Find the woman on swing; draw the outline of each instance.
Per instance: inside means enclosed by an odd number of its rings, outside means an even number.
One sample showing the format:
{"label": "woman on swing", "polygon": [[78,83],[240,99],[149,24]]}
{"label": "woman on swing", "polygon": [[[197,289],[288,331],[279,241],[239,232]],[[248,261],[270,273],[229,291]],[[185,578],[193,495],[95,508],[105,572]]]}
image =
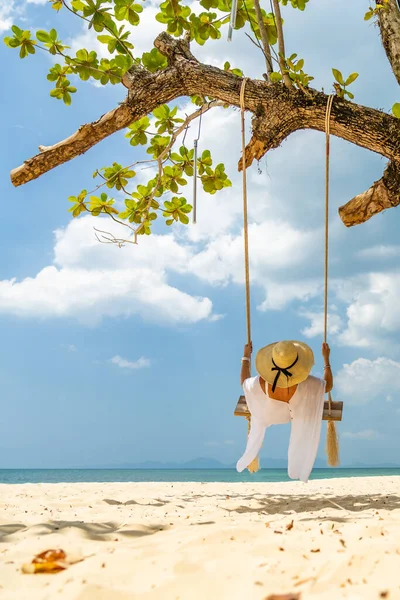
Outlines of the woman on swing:
{"label": "woman on swing", "polygon": [[248,408],[251,414],[251,427],[245,452],[236,465],[240,473],[257,457],[263,443],[266,428],[271,425],[291,422],[291,430],[288,454],[288,474],[290,478],[307,482],[315,461],[320,439],[324,401],[324,394],[330,392],[333,386],[333,379],[329,361],[330,349],[328,344],[323,343],[322,350],[324,361],[324,377],[320,379],[310,375],[314,362],[314,356],[310,347],[303,342],[295,341],[281,341],[264,347],[257,352],[255,364],[258,376],[250,377],[250,368],[252,349],[252,343],[245,345],[242,361],[241,380]]}

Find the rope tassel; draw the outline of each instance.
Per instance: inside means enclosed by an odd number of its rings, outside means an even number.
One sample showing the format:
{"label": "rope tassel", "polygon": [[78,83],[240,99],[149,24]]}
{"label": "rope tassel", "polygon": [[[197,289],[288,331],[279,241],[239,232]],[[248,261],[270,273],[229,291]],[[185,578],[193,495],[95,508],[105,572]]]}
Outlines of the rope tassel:
{"label": "rope tassel", "polygon": [[[336,429],[336,423],[332,420],[328,420],[327,425],[326,447],[327,461],[328,465],[332,467],[336,467],[340,465],[339,454],[339,440],[338,435]],[[328,397],[329,405],[329,409],[331,409],[331,395],[329,392]]]}

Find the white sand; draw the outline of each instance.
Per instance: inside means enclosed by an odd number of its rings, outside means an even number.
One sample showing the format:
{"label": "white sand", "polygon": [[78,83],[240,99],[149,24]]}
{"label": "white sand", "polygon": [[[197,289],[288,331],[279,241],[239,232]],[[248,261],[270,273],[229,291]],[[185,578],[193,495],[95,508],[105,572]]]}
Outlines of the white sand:
{"label": "white sand", "polygon": [[[400,477],[348,478],[310,482],[237,484],[163,483],[48,484],[0,485],[0,598],[7,600],[69,599],[74,600],[237,600],[263,600],[271,594],[298,593],[303,600],[400,598]],[[35,554],[51,548],[61,548],[68,552],[81,552],[88,558],[64,571],[50,575],[28,575],[20,573],[22,564],[31,561]],[[293,528],[285,529],[293,521]]]}

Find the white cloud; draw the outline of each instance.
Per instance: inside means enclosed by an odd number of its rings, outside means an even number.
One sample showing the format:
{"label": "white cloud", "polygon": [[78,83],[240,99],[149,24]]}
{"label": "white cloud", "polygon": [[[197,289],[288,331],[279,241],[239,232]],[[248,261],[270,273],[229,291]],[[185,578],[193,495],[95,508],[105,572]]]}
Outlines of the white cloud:
{"label": "white cloud", "polygon": [[16,13],[17,13],[17,9],[16,4],[14,0],[0,0],[0,33],[4,32],[10,29],[13,23],[13,19]]}
{"label": "white cloud", "polygon": [[351,439],[366,440],[371,440],[379,438],[381,436],[374,430],[361,430],[363,431],[355,432],[343,432],[342,437]]}
{"label": "white cloud", "polygon": [[68,351],[72,352],[76,352],[77,350],[76,346],[72,344],[71,343],[68,347]]}
{"label": "white cloud", "polygon": [[349,302],[347,313],[348,320],[346,329],[338,337],[341,344],[359,347],[373,347],[381,351],[393,346],[393,341],[390,341],[390,337],[400,330],[400,313],[397,308],[400,291],[400,273],[396,271],[383,273],[372,273],[349,279],[348,281],[338,293]]}
{"label": "white cloud", "polygon": [[[104,317],[128,317],[136,314],[147,320],[177,323],[193,323],[211,317],[212,303],[208,298],[196,298],[168,284],[167,271],[183,269],[187,250],[176,243],[171,235],[159,236],[155,235],[148,239],[141,239],[139,245],[121,249],[99,244],[93,236],[93,218],[89,216],[70,222],[66,229],[56,232],[55,264],[45,267],[34,277],[28,277],[19,282],[14,279],[0,281],[0,313],[11,314],[22,317],[73,317],[86,324],[96,324]],[[107,229],[113,230],[114,223],[107,223]]]}
{"label": "white cloud", "polygon": [[[320,282],[314,279],[307,279],[301,267],[308,262],[315,250],[315,244],[319,237],[315,232],[297,229],[283,221],[270,219],[261,223],[252,223],[249,227],[250,281],[264,289],[266,297],[260,306],[260,310],[282,309],[295,299],[305,301],[316,295],[320,288]],[[210,283],[216,285],[225,285],[229,283],[244,284],[243,232],[236,235],[230,234],[220,235],[208,243],[203,250],[193,255],[189,263],[189,270]]]}
{"label": "white cloud", "polygon": [[272,310],[278,310],[286,308],[289,304],[295,300],[302,302],[306,302],[319,294],[321,286],[320,282],[314,279],[306,279],[302,280],[298,279],[288,283],[281,281],[276,281],[270,280],[266,282],[266,300],[260,304],[259,309],[263,311]]}
{"label": "white cloud", "polygon": [[400,246],[396,245],[376,245],[371,247],[365,248],[357,252],[357,257],[364,259],[375,259],[377,258],[382,259],[386,259],[394,257],[398,257],[400,254]]}
{"label": "white cloud", "polygon": [[[311,311],[302,311],[298,314],[303,317],[309,319],[311,322],[309,326],[302,329],[301,333],[308,338],[311,338],[323,334],[324,330],[324,313],[320,312],[316,313]],[[341,330],[343,326],[343,321],[339,315],[331,312],[328,312],[328,331],[329,335],[337,335]]]}
{"label": "white cloud", "polygon": [[370,360],[365,358],[360,358],[349,364],[345,364],[335,376],[335,387],[342,400],[349,404],[360,405],[367,404],[375,401],[380,402],[387,401],[388,397],[396,397],[400,392],[400,363],[388,358],[381,357],[374,360]]}
{"label": "white cloud", "polygon": [[140,357],[137,361],[132,361],[125,359],[118,355],[117,355],[110,359],[110,363],[117,365],[119,368],[135,370],[150,367],[151,361],[144,357]]}

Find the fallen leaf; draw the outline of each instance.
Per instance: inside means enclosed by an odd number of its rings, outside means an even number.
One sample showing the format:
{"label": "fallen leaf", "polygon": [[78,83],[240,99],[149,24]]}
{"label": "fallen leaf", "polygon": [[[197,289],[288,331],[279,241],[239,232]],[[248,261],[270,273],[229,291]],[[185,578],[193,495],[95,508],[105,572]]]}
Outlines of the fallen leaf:
{"label": "fallen leaf", "polygon": [[339,540],[342,545],[342,546],[346,548],[346,545],[345,540],[341,539]]}
{"label": "fallen leaf", "polygon": [[67,555],[62,549],[55,550],[51,549],[43,552],[34,557],[31,563],[23,564],[21,569],[23,573],[27,574],[44,573],[55,573],[66,569],[71,565],[83,560],[82,557],[74,555]]}
{"label": "fallen leaf", "polygon": [[279,547],[280,552],[281,551],[282,551],[286,550],[282,547]]}
{"label": "fallen leaf", "polygon": [[315,553],[319,553],[320,551],[319,547],[318,549],[311,549],[310,552]]}
{"label": "fallen leaf", "polygon": [[286,530],[288,530],[288,531],[292,529],[294,525],[294,521],[293,520],[288,524],[286,526]]}
{"label": "fallen leaf", "polygon": [[282,534],[283,532],[278,530],[274,530],[274,533],[277,534]]}

